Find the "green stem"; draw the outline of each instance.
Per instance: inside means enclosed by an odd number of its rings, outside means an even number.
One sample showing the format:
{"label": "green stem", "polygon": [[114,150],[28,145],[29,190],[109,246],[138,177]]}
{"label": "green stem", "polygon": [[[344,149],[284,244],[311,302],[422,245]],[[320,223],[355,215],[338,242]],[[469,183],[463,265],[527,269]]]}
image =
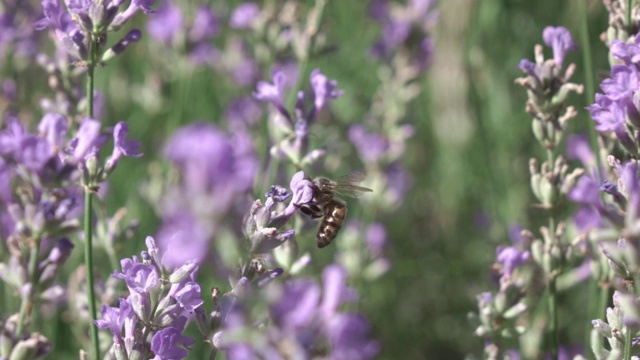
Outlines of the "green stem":
{"label": "green stem", "polygon": [[[600,286],[598,279],[591,279],[590,292],[589,301],[590,299],[590,306],[588,314],[588,319],[604,319],[606,314],[606,308],[609,297],[609,288],[605,286]],[[589,359],[595,359],[594,353],[596,354],[601,354],[603,349],[603,336],[596,336],[591,343],[591,339],[591,331],[593,327],[590,322],[589,322],[586,328],[584,345],[590,343],[590,347],[593,351],[593,353],[588,352],[587,354]]]}
{"label": "green stem", "polygon": [[30,314],[33,307],[33,295],[35,294],[38,281],[37,269],[39,253],[39,248],[40,242],[38,237],[33,243],[30,253],[29,264],[29,268],[28,268],[31,287],[28,294],[23,294],[21,301],[21,305],[19,315],[16,334],[19,336],[24,332],[26,318]]}
{"label": "green stem", "polygon": [[99,359],[100,350],[98,334],[97,328],[94,322],[97,318],[97,313],[94,284],[93,260],[92,241],[92,211],[93,193],[91,189],[85,187],[85,200],[84,223],[85,245],[85,250],[84,254],[85,258],[85,263],[87,274],[87,287],[88,297],[91,319],[90,328],[92,345],[95,357],[95,359]]}
{"label": "green stem", "polygon": [[625,15],[625,26],[628,33],[630,35],[634,33],[634,29],[632,29],[632,6],[633,0],[626,0]]}
{"label": "green stem", "polygon": [[[585,99],[587,104],[593,103],[595,96],[595,90],[594,71],[592,59],[592,52],[590,44],[589,26],[589,22],[586,1],[584,0],[578,0],[581,21],[580,28],[580,33],[583,64],[584,71]],[[592,148],[596,149],[597,135],[594,126],[589,126],[590,141]]]}
{"label": "green stem", "polygon": [[[96,360],[100,358],[100,349],[98,333],[95,323],[97,319],[97,312],[95,295],[93,263],[92,228],[92,213],[93,191],[92,184],[85,184],[84,223],[85,249],[84,253],[87,282],[87,289],[89,306],[91,319],[90,328],[91,339],[94,357]],[[94,103],[93,98],[95,78],[94,73],[96,63],[97,45],[93,36],[89,42],[89,54],[86,95],[87,97],[87,114],[89,118],[93,118],[94,114]]]}
{"label": "green stem", "polygon": [[[632,335],[633,331],[629,326],[624,326],[625,336],[624,346],[623,353],[623,360],[630,360],[631,358]],[[635,295],[633,283],[633,279],[628,279],[627,288],[628,293]]]}
{"label": "green stem", "polygon": [[558,358],[558,350],[559,346],[558,341],[558,324],[557,307],[556,284],[556,279],[554,275],[549,281],[548,286],[548,301],[550,321],[549,328],[551,340],[551,355],[552,359],[557,360]]}
{"label": "green stem", "polygon": [[[549,319],[549,332],[551,347],[551,358],[554,360],[558,360],[558,350],[559,346],[558,337],[558,324],[557,301],[557,290],[556,285],[557,277],[555,273],[555,269],[552,269],[552,274],[549,275],[548,284],[548,304],[550,321]],[[552,212],[549,217],[549,235],[551,238],[551,242],[554,247],[556,243],[555,236],[555,222],[553,214]],[[553,161],[553,156],[551,151],[548,152],[551,153],[549,161]]]}

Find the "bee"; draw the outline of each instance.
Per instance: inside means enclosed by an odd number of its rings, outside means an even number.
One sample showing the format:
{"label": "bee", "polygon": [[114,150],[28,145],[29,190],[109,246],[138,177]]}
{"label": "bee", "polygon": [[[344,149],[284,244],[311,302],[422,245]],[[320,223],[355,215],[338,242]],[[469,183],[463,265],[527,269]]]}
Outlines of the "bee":
{"label": "bee", "polygon": [[372,189],[356,185],[364,180],[365,175],[359,172],[355,172],[341,177],[334,181],[323,177],[319,177],[313,180],[313,198],[311,203],[303,205],[300,209],[301,212],[313,219],[323,218],[321,224],[317,233],[316,238],[318,248],[322,248],[328,245],[334,240],[343,224],[347,211],[346,203],[339,199],[335,198],[336,195],[358,198],[366,192],[372,192]]}

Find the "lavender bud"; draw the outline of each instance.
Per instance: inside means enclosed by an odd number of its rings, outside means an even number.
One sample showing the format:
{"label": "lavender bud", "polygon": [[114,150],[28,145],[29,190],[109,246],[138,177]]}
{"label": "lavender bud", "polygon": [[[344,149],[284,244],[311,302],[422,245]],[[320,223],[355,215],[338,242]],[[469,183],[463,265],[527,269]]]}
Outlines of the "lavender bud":
{"label": "lavender bud", "polygon": [[36,359],[42,357],[50,352],[52,348],[52,344],[43,336],[37,333],[33,333],[30,337],[24,340],[20,340],[14,347],[9,360],[27,360]]}
{"label": "lavender bud", "polygon": [[4,357],[4,358],[8,357],[12,350],[14,341],[13,340],[13,334],[2,326],[1,328],[0,326],[0,357]]}
{"label": "lavender bud", "polygon": [[131,360],[142,360],[146,358],[144,356],[143,358],[143,353],[146,353],[146,349],[140,344],[135,344],[137,345],[134,345],[130,352],[129,350],[128,358],[124,358],[126,359]]}
{"label": "lavender bud", "polygon": [[102,62],[106,62],[110,60],[124,52],[128,46],[135,42],[137,42],[141,39],[142,35],[141,31],[138,29],[132,29],[117,43],[107,50],[104,53],[101,59]]}
{"label": "lavender bud", "polygon": [[206,338],[210,335],[211,331],[210,324],[211,324],[206,314],[202,308],[203,307],[199,307],[195,309],[195,321],[198,328],[203,337],[204,338]]}
{"label": "lavender bud", "polygon": [[168,279],[171,284],[177,284],[181,282],[189,277],[196,271],[198,267],[197,263],[193,261],[189,261],[177,269],[175,269]]}
{"label": "lavender bud", "polygon": [[526,304],[522,303],[517,303],[509,309],[503,313],[503,317],[507,319],[514,319],[525,312],[528,308]]}
{"label": "lavender bud", "polygon": [[113,350],[117,360],[131,360],[127,355],[125,347],[121,343],[117,342],[113,344]]}
{"label": "lavender bud", "polygon": [[150,297],[149,293],[142,293],[134,292],[130,294],[131,303],[132,307],[136,315],[141,319],[143,323],[147,323],[151,317],[151,308]]}

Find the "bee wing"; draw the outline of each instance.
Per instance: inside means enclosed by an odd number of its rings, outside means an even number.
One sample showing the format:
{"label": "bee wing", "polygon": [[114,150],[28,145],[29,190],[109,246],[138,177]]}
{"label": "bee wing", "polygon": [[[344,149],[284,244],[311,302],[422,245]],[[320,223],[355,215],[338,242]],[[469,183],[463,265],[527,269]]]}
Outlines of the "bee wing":
{"label": "bee wing", "polygon": [[343,196],[355,198],[358,198],[367,192],[372,192],[373,190],[368,188],[357,185],[364,180],[366,176],[360,172],[353,172],[353,173],[343,176],[337,179],[336,180],[335,192],[340,195]]}
{"label": "bee wing", "polygon": [[362,182],[366,177],[366,175],[360,172],[356,171],[338,178],[335,181],[338,186],[345,185],[349,185],[358,184]]}

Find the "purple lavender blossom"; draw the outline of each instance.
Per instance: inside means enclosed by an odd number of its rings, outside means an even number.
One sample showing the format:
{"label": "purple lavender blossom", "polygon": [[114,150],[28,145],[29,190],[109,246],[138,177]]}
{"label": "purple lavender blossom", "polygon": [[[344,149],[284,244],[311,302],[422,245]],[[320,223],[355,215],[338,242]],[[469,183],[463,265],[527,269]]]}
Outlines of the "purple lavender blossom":
{"label": "purple lavender blossom", "polygon": [[355,124],[349,128],[349,139],[355,146],[361,159],[366,163],[375,163],[381,159],[388,149],[389,145],[387,140],[383,135],[376,133],[371,133],[367,132],[363,125]]}
{"label": "purple lavender blossom", "polygon": [[158,273],[155,267],[139,263],[130,265],[125,271],[123,268],[124,274],[124,279],[130,291],[140,293],[149,293],[158,283]]}
{"label": "purple lavender blossom", "polygon": [[119,301],[119,308],[110,307],[106,305],[103,305],[101,311],[101,319],[95,321],[96,326],[101,329],[109,329],[113,337],[114,343],[123,343],[122,334],[123,327],[127,321],[132,321],[135,316],[131,304],[126,300],[121,298]]}
{"label": "purple lavender blossom", "polygon": [[[379,39],[370,49],[371,54],[376,58],[387,59],[393,55],[399,47],[403,46],[409,49],[409,52],[414,53],[412,61],[419,71],[424,71],[430,62],[433,46],[433,40],[429,34],[438,17],[438,13],[434,8],[435,2],[431,0],[418,0],[408,1],[406,5],[402,5],[385,0],[371,1],[369,12],[370,16],[382,25],[382,33]],[[415,47],[411,39],[419,39]]]}
{"label": "purple lavender blossom", "polygon": [[[176,258],[168,261],[173,264],[194,258],[201,261],[208,255],[209,242],[218,229],[220,222],[242,194],[248,193],[253,186],[254,177],[258,167],[251,141],[246,134],[238,132],[231,136],[218,129],[215,125],[204,123],[196,123],[178,130],[165,146],[165,156],[175,164],[181,172],[181,181],[177,186],[169,188],[162,200],[166,204],[163,215],[164,223],[158,235],[158,243],[168,256]],[[189,247],[182,242],[187,240]]]}
{"label": "purple lavender blossom", "polygon": [[96,154],[100,147],[104,144],[105,140],[100,131],[101,125],[99,121],[89,118],[85,118],[80,125],[77,135],[72,141],[71,145],[73,150],[73,156],[76,161],[82,161],[88,157]]}
{"label": "purple lavender blossom", "polygon": [[253,2],[244,2],[237,6],[233,11],[230,18],[229,23],[230,27],[234,29],[245,29],[250,28],[253,22],[260,12],[260,8],[259,5]]}
{"label": "purple lavender blossom", "polygon": [[558,27],[548,26],[543,31],[543,39],[546,45],[552,48],[554,60],[558,67],[561,67],[567,53],[577,49],[570,33],[565,27]]}
{"label": "purple lavender blossom", "polygon": [[[283,284],[279,297],[270,299],[269,313],[271,321],[258,329],[237,304],[232,311],[228,309],[222,332],[214,338],[214,343],[221,345],[227,356],[234,359],[257,354],[269,358],[279,358],[284,355],[282,346],[286,344],[286,355],[298,358],[310,358],[319,357],[335,359],[371,359],[379,352],[379,344],[369,337],[369,323],[359,314],[340,311],[341,304],[355,299],[355,292],[346,285],[346,272],[338,265],[331,265],[324,270],[322,286],[311,279],[294,279]],[[243,340],[227,336],[237,331],[252,333]],[[243,297],[238,297],[235,302],[241,301]],[[251,291],[248,295],[259,295]],[[250,339],[261,339],[256,342]]]}
{"label": "purple lavender blossom", "polygon": [[344,91],[342,90],[336,90],[337,81],[328,79],[325,75],[321,73],[319,69],[314,69],[310,75],[310,81],[312,89],[312,97],[315,108],[315,111],[320,111],[330,99],[335,99],[343,95]]}
{"label": "purple lavender blossom", "polygon": [[270,102],[272,104],[283,114],[290,119],[290,116],[284,106],[284,92],[286,80],[286,75],[282,72],[278,71],[272,73],[273,84],[262,81],[257,83],[256,90],[253,95],[257,100]]}
{"label": "purple lavender blossom", "polygon": [[155,333],[151,340],[151,349],[155,355],[154,360],[177,360],[182,359],[188,356],[188,351],[190,347],[195,341],[194,339],[181,335],[182,330],[171,327],[159,331]]}
{"label": "purple lavender blossom", "polygon": [[193,217],[187,214],[175,214],[165,219],[156,236],[161,251],[166,254],[164,261],[170,266],[177,266],[187,261],[193,260],[199,263],[203,262],[209,254],[209,246],[210,237],[208,228],[199,225]]}
{"label": "purple lavender blossom", "polygon": [[181,9],[171,1],[165,1],[149,19],[147,22],[147,30],[152,37],[159,41],[168,45],[174,44],[179,33],[184,27],[184,18]]}
{"label": "purple lavender blossom", "polygon": [[209,6],[203,5],[197,7],[191,23],[186,23],[185,18],[181,9],[175,2],[165,2],[152,17],[147,25],[147,30],[151,33],[152,37],[168,46],[186,50],[188,52],[190,60],[196,65],[207,64],[215,65],[220,55],[216,47],[212,44],[212,40],[217,36],[220,30],[220,22],[219,17]]}
{"label": "purple lavender blossom", "polygon": [[114,148],[112,154],[105,164],[105,168],[107,172],[113,171],[122,156],[140,157],[143,154],[138,151],[141,145],[138,141],[126,139],[128,132],[128,125],[123,121],[117,123],[113,130],[114,144]]}

